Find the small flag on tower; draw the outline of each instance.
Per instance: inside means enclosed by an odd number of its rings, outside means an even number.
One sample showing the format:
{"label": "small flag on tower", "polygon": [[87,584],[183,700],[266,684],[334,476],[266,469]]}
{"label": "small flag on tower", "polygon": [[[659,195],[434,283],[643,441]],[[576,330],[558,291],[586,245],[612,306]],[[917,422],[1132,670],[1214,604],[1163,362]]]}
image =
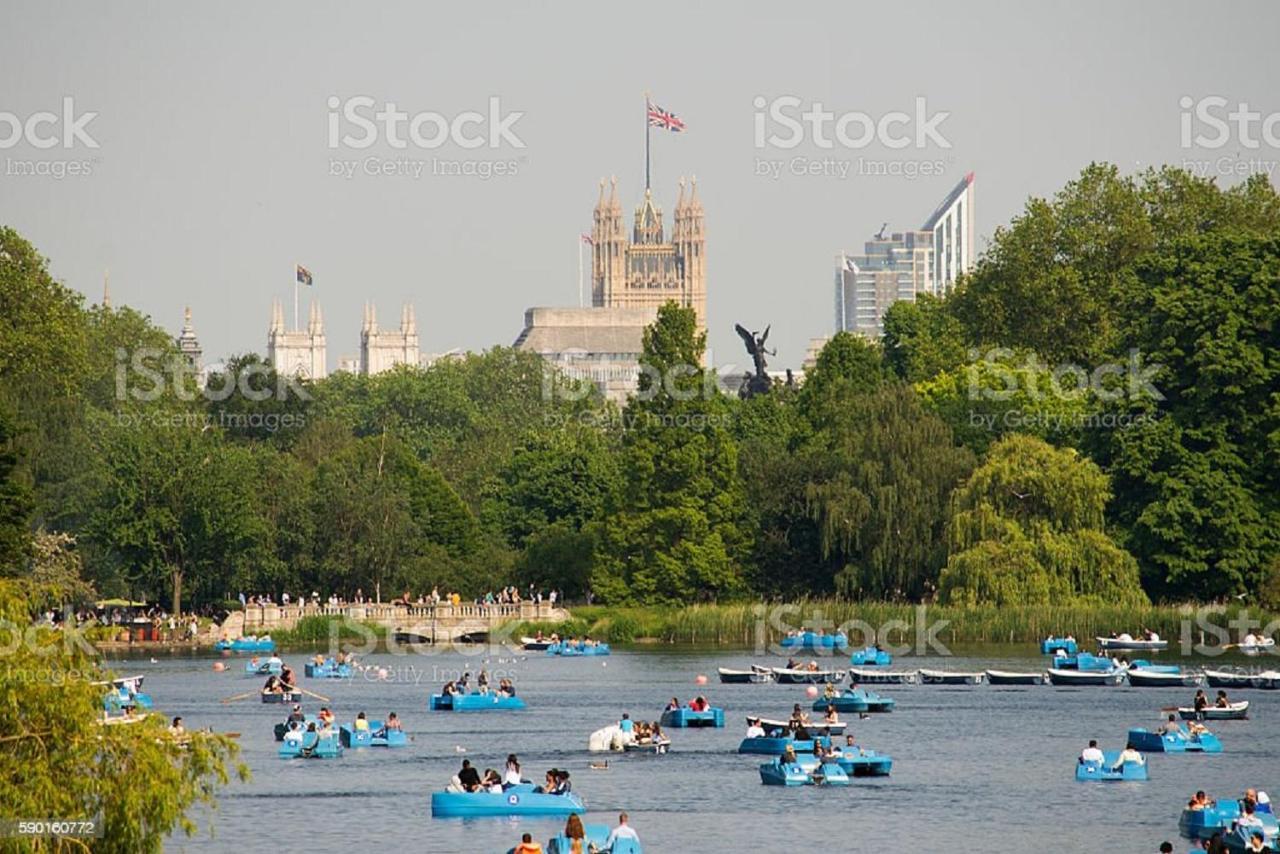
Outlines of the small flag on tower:
{"label": "small flag on tower", "polygon": [[686,128],[684,122],[674,114],[650,102],[646,105],[648,109],[648,126],[663,128],[672,132],[684,132]]}
{"label": "small flag on tower", "polygon": [[311,272],[300,264],[296,266],[296,281],[307,286],[312,286],[313,282],[313,278]]}
{"label": "small flag on tower", "polygon": [[581,233],[581,241],[589,245],[594,245],[594,241],[590,234],[586,233]]}

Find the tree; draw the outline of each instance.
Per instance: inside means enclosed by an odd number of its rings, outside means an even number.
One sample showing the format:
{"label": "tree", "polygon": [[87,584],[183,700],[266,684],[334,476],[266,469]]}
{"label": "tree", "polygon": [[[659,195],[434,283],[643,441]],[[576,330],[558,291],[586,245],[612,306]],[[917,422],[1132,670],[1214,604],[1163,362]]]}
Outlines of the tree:
{"label": "tree", "polygon": [[891,379],[891,375],[886,367],[880,345],[861,336],[846,332],[838,332],[823,348],[817,356],[815,367],[807,373],[800,395],[800,408],[811,423],[829,417],[830,408],[848,397],[848,393],[865,394],[872,392]]}
{"label": "tree", "polygon": [[950,553],[939,586],[944,603],[969,605],[990,603],[1000,605],[1061,603],[1079,600],[1120,604],[1144,604],[1148,601],[1140,585],[1136,561],[1103,532],[1104,509],[1110,496],[1107,476],[1094,464],[1070,449],[1057,449],[1037,439],[1015,434],[994,443],[986,460],[953,495],[949,537]]}
{"label": "tree", "polygon": [[12,423],[0,408],[0,576],[14,576],[25,570],[31,547],[29,522],[33,507],[33,501],[29,488],[19,477],[17,472],[18,456]]}
{"label": "tree", "polygon": [[623,479],[600,537],[597,564],[591,579],[592,589],[607,601],[689,601],[733,593],[742,589],[742,562],[749,549],[743,488],[737,471],[737,446],[727,428],[730,406],[715,389],[714,376],[701,366],[706,334],[697,332],[695,312],[669,302],[659,309],[657,320],[644,331],[639,389],[626,408],[622,456]]}
{"label": "tree", "polygon": [[913,300],[900,300],[892,304],[884,313],[884,360],[889,369],[901,379],[911,383],[926,381],[945,371],[951,370],[962,364],[966,357],[964,330],[960,323],[947,309],[944,301],[930,294],[920,294]]}
{"label": "tree", "polygon": [[[152,715],[130,726],[101,726],[102,689],[85,676],[98,672],[94,656],[68,633],[32,627],[30,614],[49,593],[36,591],[36,600],[28,598],[13,581],[0,580],[0,618],[33,640],[9,652],[0,674],[0,700],[6,711],[0,721],[0,819],[24,819],[40,816],[99,821],[102,837],[91,841],[92,850],[103,852],[160,852],[171,834],[180,828],[190,835],[197,828],[187,813],[197,804],[212,805],[217,789],[229,782],[231,770],[247,780],[248,768],[234,762],[238,748],[228,736],[194,732],[180,741],[170,736],[160,716]],[[53,837],[47,846],[54,851],[89,850],[84,844],[69,837]]]}

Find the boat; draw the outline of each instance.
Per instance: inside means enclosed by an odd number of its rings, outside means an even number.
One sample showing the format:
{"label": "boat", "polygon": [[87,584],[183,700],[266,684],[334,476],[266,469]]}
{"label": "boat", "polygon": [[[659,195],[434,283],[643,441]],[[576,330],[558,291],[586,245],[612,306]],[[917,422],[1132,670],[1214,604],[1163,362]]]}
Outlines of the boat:
{"label": "boat", "polygon": [[849,777],[837,762],[813,763],[802,762],[782,763],[780,756],[771,762],[761,765],[759,771],[762,783],[766,785],[794,786],[813,785],[824,785],[845,786],[849,785]]}
{"label": "boat", "polygon": [[1193,734],[1181,726],[1178,733],[1166,733],[1154,732],[1141,728],[1130,729],[1128,733],[1128,742],[1141,752],[1148,753],[1162,752],[1167,753],[1220,753],[1223,749],[1220,741],[1214,734],[1207,732]]}
{"label": "boat", "polygon": [[[612,854],[642,854],[642,847],[637,839],[617,838],[611,847],[606,848],[611,831],[609,826],[602,824],[583,824],[585,835],[580,850],[607,850]],[[574,841],[562,834],[549,839],[545,851],[549,854],[572,854]],[[507,854],[515,854],[515,848],[509,850]]]}
{"label": "boat", "polygon": [[[1232,854],[1248,854],[1253,851],[1275,852],[1280,845],[1280,841],[1275,834],[1268,834],[1265,828],[1236,826],[1225,833],[1223,839],[1225,850]],[[1263,838],[1263,847],[1259,849],[1250,848],[1250,838],[1259,834],[1260,832]]]}
{"label": "boat", "polygon": [[1060,650],[1067,655],[1075,655],[1078,651],[1078,646],[1076,640],[1072,637],[1051,637],[1041,641],[1040,646],[1041,653],[1048,655],[1054,654]]}
{"label": "boat", "polygon": [[[819,720],[806,725],[806,729],[824,736],[843,735],[847,725],[846,721],[831,723]],[[790,721],[768,719],[755,716],[747,716],[748,723],[755,719],[767,731],[789,729]],[[825,711],[825,704],[820,710]]]}
{"label": "boat", "polygon": [[814,702],[812,707],[814,711],[823,712],[830,704],[840,713],[880,713],[893,711],[896,701],[862,687],[854,687],[831,697],[821,697]]}
{"label": "boat", "polygon": [[497,693],[472,693],[468,694],[433,694],[429,702],[429,709],[433,711],[457,711],[461,712],[507,710],[519,710],[527,708],[523,698]]}
{"label": "boat", "polygon": [[[290,721],[286,720],[274,725],[273,733],[276,741],[283,741],[285,735],[290,729]],[[304,732],[310,724],[314,724],[317,729],[321,726],[317,717],[313,715],[307,714],[299,724],[299,729]]]}
{"label": "boat", "polygon": [[887,776],[891,773],[892,759],[886,755],[878,754],[874,751],[855,747],[844,747],[835,760],[849,777],[876,776]]}
{"label": "boat", "polygon": [[705,727],[724,728],[724,709],[717,707],[712,707],[704,711],[694,711],[686,705],[678,709],[664,711],[661,717],[660,724],[664,727],[686,728]]}
{"label": "boat", "polygon": [[268,704],[278,704],[298,702],[301,698],[301,692],[293,690],[291,691],[279,691],[281,692],[267,691],[261,692],[261,702]]}
{"label": "boat", "polygon": [[273,657],[264,661],[256,662],[252,661],[246,662],[245,669],[246,676],[258,676],[275,675],[279,676],[282,672],[283,666],[283,662],[277,658]]}
{"label": "boat", "polygon": [[869,670],[850,667],[849,672],[852,683],[899,684],[913,684],[917,681],[918,675],[916,671]]}
{"label": "boat", "polygon": [[874,646],[870,646],[853,652],[850,659],[850,664],[854,666],[889,666],[892,662],[892,655],[886,651]]}
{"label": "boat", "polygon": [[1239,650],[1246,655],[1256,655],[1270,651],[1275,647],[1276,642],[1274,638],[1266,637],[1262,638],[1255,638],[1251,643],[1248,639],[1238,645]]}
{"label": "boat", "polygon": [[1168,648],[1168,641],[1154,636],[1150,639],[1136,639],[1126,634],[1115,637],[1096,637],[1099,649],[1105,651],[1125,650],[1130,651],[1160,651]]}
{"label": "boat", "polygon": [[1052,666],[1057,669],[1063,670],[1067,669],[1093,671],[1107,671],[1117,666],[1115,661],[1106,656],[1097,656],[1086,652],[1082,652],[1075,655],[1055,655],[1052,662]]}
{"label": "boat", "polygon": [[988,683],[992,685],[1037,685],[1042,684],[1047,680],[1043,672],[1019,672],[987,669],[985,675]]}
{"label": "boat", "polygon": [[816,670],[776,667],[771,669],[775,681],[781,684],[837,684],[843,681],[845,675],[844,671],[830,670]]}
{"label": "boat", "polygon": [[1125,672],[1124,668],[1113,668],[1107,671],[1080,670],[1049,668],[1047,672],[1050,683],[1056,686],[1116,685],[1123,679]]}
{"label": "boat", "polygon": [[1133,687],[1184,687],[1199,685],[1202,676],[1197,673],[1183,672],[1178,665],[1151,665],[1146,662],[1134,661],[1129,667],[1127,673],[1128,682]]}
{"label": "boat", "polygon": [[738,670],[720,667],[718,671],[720,682],[727,684],[761,684],[773,681],[773,675],[771,670],[763,669]]}
{"label": "boat", "polygon": [[957,672],[920,669],[919,674],[921,682],[925,684],[966,685],[973,685],[980,684],[984,677],[984,672]]}
{"label": "boat", "polygon": [[[1179,821],[1179,830],[1185,836],[1192,839],[1209,839],[1215,833],[1224,833],[1230,830],[1235,821],[1242,815],[1241,803],[1237,800],[1214,801],[1202,809],[1184,809]],[[1280,826],[1275,815],[1268,813],[1254,813],[1261,822],[1264,834],[1269,838],[1280,832]]]}
{"label": "boat", "polygon": [[740,742],[737,753],[748,754],[782,756],[790,746],[797,755],[812,755],[815,742],[830,746],[829,738],[820,737],[816,739],[797,740],[787,734],[788,730],[770,730],[766,729],[766,736],[746,737]]}
{"label": "boat", "polygon": [[336,732],[331,732],[324,734],[316,732],[303,732],[300,738],[284,738],[278,751],[279,758],[314,758],[325,759],[342,757],[343,747]]}
{"label": "boat", "polygon": [[1248,700],[1231,703],[1224,707],[1210,706],[1198,711],[1193,707],[1179,707],[1177,711],[1183,720],[1246,720],[1249,706]]}
{"label": "boat", "polygon": [[256,637],[251,635],[238,638],[232,641],[220,640],[215,645],[215,651],[227,651],[239,653],[271,653],[275,651],[275,642],[267,635]]}
{"label": "boat", "polygon": [[323,664],[318,664],[311,662],[304,665],[304,673],[309,678],[343,679],[352,677],[353,671],[352,667],[349,663],[338,664],[331,660],[326,660]]}
{"label": "boat", "polygon": [[565,657],[580,656],[607,656],[611,654],[610,646],[606,643],[575,643],[566,641],[549,644],[546,648],[546,654],[550,656],[561,656]]}
{"label": "boat", "polygon": [[433,817],[527,816],[561,816],[584,813],[587,809],[581,798],[575,792],[562,795],[537,792],[532,784],[523,783],[506,789],[502,793],[484,792],[460,792],[444,791],[432,793],[431,806]]}
{"label": "boat", "polygon": [[94,686],[106,688],[103,699],[104,710],[110,713],[121,712],[131,708],[152,709],[154,704],[149,694],[141,691],[145,676],[124,677],[90,683]]}
{"label": "boat", "polygon": [[546,651],[554,642],[548,639],[522,636],[520,640],[524,650],[529,651]]}
{"label": "boat", "polygon": [[1127,762],[1117,767],[1120,751],[1105,751],[1103,763],[1078,761],[1076,767],[1076,780],[1081,782],[1092,781],[1111,782],[1144,781],[1149,779],[1147,764],[1145,760],[1138,762]]}
{"label": "boat", "polygon": [[822,632],[804,631],[799,633],[789,634],[781,639],[780,644],[783,649],[799,649],[813,651],[842,651],[846,649],[848,644],[847,636],[843,633],[829,634]]}
{"label": "boat", "polygon": [[402,747],[407,746],[408,740],[406,734],[401,730],[386,730],[382,721],[378,720],[369,720],[367,729],[356,729],[354,725],[342,724],[339,729],[340,740],[343,746],[348,748],[371,747]]}
{"label": "boat", "polygon": [[1256,673],[1206,670],[1203,672],[1210,688],[1251,688],[1265,690],[1275,690],[1280,689],[1280,672],[1272,670]]}

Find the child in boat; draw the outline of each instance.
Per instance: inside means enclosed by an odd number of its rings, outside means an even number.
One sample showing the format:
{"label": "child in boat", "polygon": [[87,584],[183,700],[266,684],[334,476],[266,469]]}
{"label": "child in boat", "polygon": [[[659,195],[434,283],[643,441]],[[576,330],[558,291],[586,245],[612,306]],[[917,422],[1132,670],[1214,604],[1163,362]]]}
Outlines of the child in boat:
{"label": "child in boat", "polygon": [[365,712],[361,710],[358,714],[354,722],[354,729],[357,731],[367,731],[369,728],[369,723]]}
{"label": "child in boat", "polygon": [[534,842],[530,833],[527,832],[522,835],[522,841],[513,850],[514,854],[543,854],[543,847],[538,843]]}
{"label": "child in boat", "polygon": [[1194,710],[1198,713],[1203,712],[1208,705],[1208,699],[1206,694],[1202,688],[1196,692],[1193,703]]}

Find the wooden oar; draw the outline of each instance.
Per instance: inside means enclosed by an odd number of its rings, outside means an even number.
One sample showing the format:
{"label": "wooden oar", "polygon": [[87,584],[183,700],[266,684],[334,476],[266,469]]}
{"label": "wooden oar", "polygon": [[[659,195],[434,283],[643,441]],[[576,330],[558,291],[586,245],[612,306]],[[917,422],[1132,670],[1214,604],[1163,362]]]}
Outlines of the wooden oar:
{"label": "wooden oar", "polygon": [[295,687],[290,690],[298,692],[310,697],[326,702],[330,702],[329,698],[324,696],[307,690],[300,687]]}
{"label": "wooden oar", "polygon": [[252,691],[225,698],[221,702],[225,704],[241,700],[246,699],[259,693],[258,691]]}

